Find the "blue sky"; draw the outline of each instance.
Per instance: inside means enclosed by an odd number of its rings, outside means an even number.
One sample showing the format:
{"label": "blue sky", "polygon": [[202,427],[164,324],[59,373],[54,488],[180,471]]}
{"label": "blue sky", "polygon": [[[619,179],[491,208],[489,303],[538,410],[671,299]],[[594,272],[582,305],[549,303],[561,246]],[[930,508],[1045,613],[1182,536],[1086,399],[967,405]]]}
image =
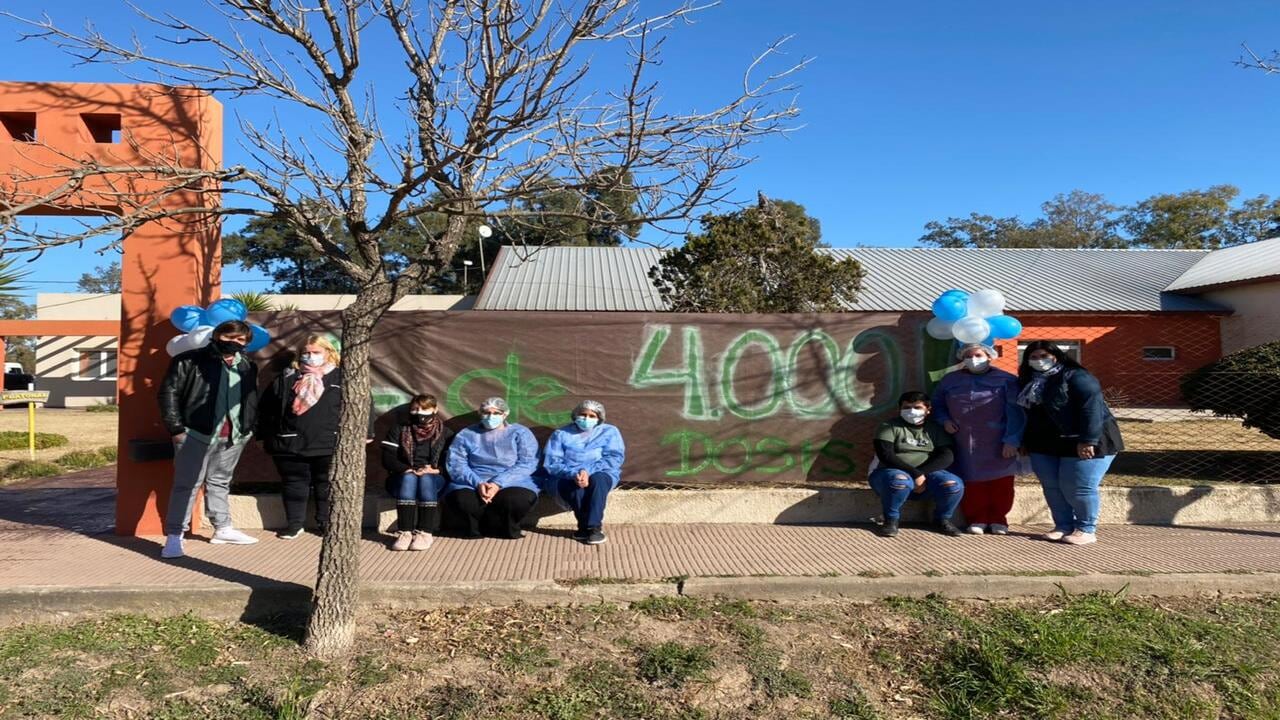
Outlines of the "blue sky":
{"label": "blue sky", "polygon": [[[736,194],[745,201],[761,190],[773,197],[798,201],[823,223],[824,239],[834,246],[915,244],[926,221],[975,212],[1034,217],[1042,200],[1078,187],[1126,204],[1153,194],[1232,183],[1246,195],[1280,194],[1275,168],[1280,149],[1280,79],[1233,66],[1243,41],[1264,52],[1280,46],[1280,6],[1271,1],[1093,0],[1059,3],[1013,1],[881,3],[833,0],[729,0],[668,40],[662,73],[664,99],[674,107],[706,106],[708,89],[731,91],[752,54],[782,34],[796,35],[787,47],[793,58],[815,57],[799,79],[802,129],[756,146],[757,162],[737,174]],[[14,46],[17,25],[0,19],[0,41],[10,59],[3,79],[120,81],[111,68],[76,68],[54,49],[32,41]],[[71,291],[77,276],[107,261],[87,251],[62,250],[33,264],[33,291]],[[48,4],[54,17],[75,26],[90,18],[116,37],[138,24],[116,0],[62,0]],[[261,287],[252,275],[229,269],[227,290]],[[229,115],[242,102],[224,99]]]}

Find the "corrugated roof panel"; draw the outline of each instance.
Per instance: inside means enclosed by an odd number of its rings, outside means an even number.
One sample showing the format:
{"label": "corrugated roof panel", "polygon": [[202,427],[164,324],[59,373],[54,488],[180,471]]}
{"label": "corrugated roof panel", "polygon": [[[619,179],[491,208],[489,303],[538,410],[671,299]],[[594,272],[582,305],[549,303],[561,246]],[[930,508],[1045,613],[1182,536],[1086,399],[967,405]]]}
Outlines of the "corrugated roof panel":
{"label": "corrugated roof panel", "polygon": [[[1165,250],[857,248],[824,250],[836,256],[857,258],[867,271],[863,289],[851,310],[878,311],[925,311],[942,291],[955,287],[969,289],[998,288],[1006,295],[1010,312],[1109,312],[1210,311],[1223,309],[1202,299],[1162,292],[1209,253],[1205,251]],[[650,282],[647,271],[656,264],[663,251],[656,248],[550,247],[533,249],[503,247],[475,308],[486,310],[635,311],[661,311],[667,308]]]}
{"label": "corrugated roof panel", "polygon": [[1208,254],[1168,286],[1167,291],[1182,292],[1194,289],[1230,284],[1276,276],[1280,276],[1280,237],[1243,245],[1235,246],[1214,251]]}

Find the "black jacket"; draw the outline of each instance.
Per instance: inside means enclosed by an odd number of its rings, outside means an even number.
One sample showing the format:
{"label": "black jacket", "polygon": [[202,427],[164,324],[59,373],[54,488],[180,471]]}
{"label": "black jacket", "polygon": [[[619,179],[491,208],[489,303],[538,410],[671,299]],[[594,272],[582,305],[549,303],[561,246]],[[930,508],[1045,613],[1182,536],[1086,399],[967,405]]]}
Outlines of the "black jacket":
{"label": "black jacket", "polygon": [[325,390],[314,406],[300,416],[294,414],[292,407],[295,397],[294,386],[300,374],[297,369],[287,368],[272,381],[264,393],[260,403],[256,436],[263,441],[265,452],[274,455],[321,456],[332,455],[335,451],[343,399],[342,368],[336,368],[324,376]]}
{"label": "black jacket", "polygon": [[1117,421],[1104,400],[1102,388],[1096,377],[1083,368],[1068,368],[1048,379],[1043,389],[1042,402],[1028,410],[1028,425],[1024,435],[1023,445],[1032,453],[1069,457],[1075,456],[1078,443],[1095,446],[1098,456],[1113,455],[1125,449]]}
{"label": "black jacket", "polygon": [[[189,429],[213,437],[220,428],[222,418],[215,417],[216,394],[221,387],[221,374],[226,366],[221,355],[210,346],[180,354],[172,359],[158,392],[162,421],[171,435],[182,434]],[[258,402],[258,367],[242,354],[235,368],[241,375],[240,426],[245,433],[255,428]]]}
{"label": "black jacket", "polygon": [[388,472],[385,483],[388,494],[396,496],[403,475],[413,468],[429,465],[438,469],[447,476],[444,466],[444,456],[449,444],[454,437],[454,433],[446,427],[442,428],[442,432],[434,441],[427,445],[416,445],[407,449],[401,442],[404,430],[409,427],[403,419],[393,422],[381,444],[383,466]]}

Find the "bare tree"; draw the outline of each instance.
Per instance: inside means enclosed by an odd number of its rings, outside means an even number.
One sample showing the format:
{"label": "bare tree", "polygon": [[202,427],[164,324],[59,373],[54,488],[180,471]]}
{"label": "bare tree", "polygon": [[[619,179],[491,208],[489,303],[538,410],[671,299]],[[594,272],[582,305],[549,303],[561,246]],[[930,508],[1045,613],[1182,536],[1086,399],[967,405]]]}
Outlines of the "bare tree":
{"label": "bare tree", "polygon": [[[546,219],[547,209],[520,201],[550,187],[579,193],[590,210],[590,199],[621,189],[638,193],[640,211],[624,222],[679,223],[724,197],[730,172],[750,161],[746,146],[764,136],[785,131],[796,112],[787,79],[805,63],[779,63],[779,43],[767,48],[745,67],[743,85],[701,111],[670,111],[663,106],[652,74],[665,36],[718,3],[680,1],[656,12],[641,12],[631,0],[209,0],[222,25],[216,29],[189,16],[141,14],[164,51],[154,51],[137,38],[116,42],[92,28],[70,32],[47,18],[27,21],[27,37],[49,41],[85,63],[114,63],[130,78],[198,88],[228,97],[263,96],[312,117],[314,128],[239,120],[239,135],[247,163],[226,168],[194,168],[164,158],[123,168],[76,161],[53,194],[22,195],[19,181],[0,189],[0,230],[9,234],[7,250],[40,251],[108,232],[124,237],[143,223],[183,212],[266,217],[285,223],[359,286],[355,302],[342,312],[345,369],[350,398],[369,395],[369,342],[376,322],[395,301],[446,270],[469,225],[486,218],[514,226]],[[324,541],[306,644],[313,653],[324,658],[345,652],[353,641],[367,406],[349,402],[343,409],[334,472],[332,529]],[[42,234],[13,222],[24,208],[57,205],[94,177],[146,178],[151,194],[135,198],[128,187],[112,188],[114,212],[82,233]],[[381,246],[384,234],[408,221],[421,229],[422,240],[406,269],[387,268]],[[219,202],[187,211],[166,209],[165,195],[215,193]],[[364,50],[375,42],[393,49],[398,65],[378,68]],[[581,216],[599,225],[601,213]]]}

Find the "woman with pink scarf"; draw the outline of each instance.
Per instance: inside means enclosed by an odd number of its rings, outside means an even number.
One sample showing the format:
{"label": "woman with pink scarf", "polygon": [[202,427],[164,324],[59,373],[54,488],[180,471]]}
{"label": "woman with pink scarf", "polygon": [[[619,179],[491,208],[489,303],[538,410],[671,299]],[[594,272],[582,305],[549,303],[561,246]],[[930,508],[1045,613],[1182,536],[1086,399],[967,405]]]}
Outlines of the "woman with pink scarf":
{"label": "woman with pink scarf", "polygon": [[283,539],[295,539],[303,533],[309,496],[315,499],[317,531],[322,535],[327,531],[330,507],[330,466],[335,449],[343,398],[342,375],[339,351],[333,339],[325,335],[309,335],[298,353],[297,360],[276,378],[260,400],[257,437],[263,441],[265,451],[271,455],[280,475],[287,525],[277,536]]}

